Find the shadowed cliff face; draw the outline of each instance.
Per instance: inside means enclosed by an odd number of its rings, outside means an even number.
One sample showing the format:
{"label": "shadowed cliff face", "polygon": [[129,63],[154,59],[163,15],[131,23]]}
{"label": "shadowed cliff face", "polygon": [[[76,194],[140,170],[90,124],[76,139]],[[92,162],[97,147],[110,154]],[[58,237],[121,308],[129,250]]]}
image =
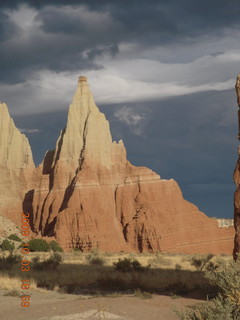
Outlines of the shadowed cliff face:
{"label": "shadowed cliff face", "polygon": [[[235,232],[234,247],[234,251],[233,255],[235,260],[237,259],[237,254],[240,253],[240,147],[238,150],[239,155],[236,167],[234,173],[234,181],[236,185],[236,190],[234,196],[234,222]],[[236,85],[235,87],[236,89],[237,98],[238,108],[239,106],[238,115],[239,131],[238,138],[240,141],[240,73],[237,78]]]}
{"label": "shadowed cliff face", "polygon": [[41,165],[37,168],[32,170],[28,178],[29,185],[25,186],[21,204],[23,209],[31,213],[31,225],[34,231],[38,236],[55,237],[64,249],[77,248],[83,251],[87,251],[93,248],[98,248],[103,251],[135,251],[139,252],[150,251],[167,251],[189,253],[232,253],[234,232],[233,227],[225,228],[220,228],[216,220],[208,217],[199,211],[197,207],[183,199],[181,191],[178,185],[173,179],[165,180],[148,168],[132,166],[126,159],[126,151],[122,141],[116,142],[112,140],[108,122],[96,105],[85,77],[79,77],[77,89],[69,108],[67,124],[57,140],[55,150],[48,151]]}

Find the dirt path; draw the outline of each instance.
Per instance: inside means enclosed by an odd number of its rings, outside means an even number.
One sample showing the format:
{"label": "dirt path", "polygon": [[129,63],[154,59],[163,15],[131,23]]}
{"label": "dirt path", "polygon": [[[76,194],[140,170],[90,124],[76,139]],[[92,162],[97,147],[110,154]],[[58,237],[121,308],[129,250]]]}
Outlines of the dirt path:
{"label": "dirt path", "polygon": [[2,290],[0,293],[0,320],[79,320],[86,319],[91,320],[95,319],[142,320],[177,320],[178,318],[173,311],[172,308],[182,309],[188,305],[192,305],[203,301],[179,297],[174,299],[171,297],[158,295],[154,295],[149,299],[145,299],[137,297],[124,295],[115,297],[91,297],[63,294],[50,291],[39,292],[31,291],[31,306],[27,308],[20,307],[20,298],[3,295],[7,292]]}

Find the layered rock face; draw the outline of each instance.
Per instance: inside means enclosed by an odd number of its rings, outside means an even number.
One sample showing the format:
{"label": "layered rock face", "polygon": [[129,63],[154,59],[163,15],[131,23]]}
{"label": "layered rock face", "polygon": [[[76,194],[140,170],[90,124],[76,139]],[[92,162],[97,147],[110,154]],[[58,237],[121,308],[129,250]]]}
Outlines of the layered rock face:
{"label": "layered rock face", "polygon": [[[236,185],[236,190],[234,196],[234,225],[235,229],[234,250],[234,257],[235,261],[237,258],[237,254],[240,253],[240,146],[238,150],[239,156],[236,167],[234,173],[234,181]],[[235,89],[236,87],[237,101],[239,107],[238,114],[239,131],[238,138],[240,141],[240,73],[237,78],[236,84]]]}
{"label": "layered rock face", "polygon": [[38,235],[50,237],[54,236],[65,250],[75,247],[85,251],[95,248],[106,251],[166,251],[190,253],[232,253],[233,241],[233,228],[219,228],[217,221],[208,217],[197,209],[197,207],[183,199],[181,191],[177,183],[173,180],[163,180],[157,174],[146,168],[133,166],[126,160],[126,151],[122,141],[113,142],[111,136],[108,122],[103,114],[97,108],[85,77],[80,77],[77,89],[70,106],[66,128],[61,133],[56,145],[55,150],[47,152],[43,162],[35,171],[33,181],[34,188],[28,191],[28,201],[25,201],[25,209],[31,213],[33,218],[33,229]]}
{"label": "layered rock face", "polygon": [[33,161],[31,149],[28,140],[25,135],[18,130],[10,116],[6,104],[0,103],[0,175],[1,179],[0,190],[0,213],[4,213],[5,216],[17,223],[20,219],[20,215],[22,208],[22,203],[24,199],[26,191],[31,187],[32,179],[32,175],[35,168]]}

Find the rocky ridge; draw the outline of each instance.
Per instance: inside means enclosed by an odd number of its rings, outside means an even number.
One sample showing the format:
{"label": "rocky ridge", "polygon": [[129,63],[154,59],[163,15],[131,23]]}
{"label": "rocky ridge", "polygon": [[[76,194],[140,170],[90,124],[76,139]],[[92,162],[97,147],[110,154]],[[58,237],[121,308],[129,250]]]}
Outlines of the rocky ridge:
{"label": "rocky ridge", "polygon": [[[95,247],[103,251],[167,251],[189,253],[232,253],[233,239],[233,228],[219,228],[217,220],[208,217],[195,206],[184,199],[178,185],[173,179],[165,180],[148,168],[132,166],[126,159],[126,151],[122,141],[116,142],[112,140],[109,124],[104,115],[97,108],[85,77],[79,77],[77,89],[69,109],[67,124],[59,136],[55,150],[47,152],[41,165],[33,170],[31,152],[26,145],[19,160],[22,175],[16,188],[21,191],[22,209],[31,213],[31,223],[34,234],[41,237],[55,237],[64,249],[77,248],[83,251],[88,251]],[[26,175],[30,181],[26,184]]]}

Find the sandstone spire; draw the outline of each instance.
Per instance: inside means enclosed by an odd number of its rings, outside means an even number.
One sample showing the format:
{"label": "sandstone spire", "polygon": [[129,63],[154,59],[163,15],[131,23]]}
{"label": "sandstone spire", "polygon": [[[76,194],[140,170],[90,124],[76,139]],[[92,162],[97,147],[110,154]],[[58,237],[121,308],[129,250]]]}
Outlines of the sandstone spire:
{"label": "sandstone spire", "polygon": [[18,170],[28,168],[33,168],[34,166],[31,149],[28,141],[27,137],[18,130],[15,125],[13,120],[10,116],[6,104],[0,102],[0,151],[1,149],[0,156],[0,166],[4,167],[11,170]]}
{"label": "sandstone spire", "polygon": [[117,143],[112,141],[109,124],[105,117],[97,108],[85,77],[80,77],[74,97],[70,106],[66,128],[62,131],[56,145],[56,149],[47,153],[42,164],[36,171],[33,201],[29,207],[33,216],[34,231],[44,236],[55,236],[64,249],[75,247],[85,251],[95,248],[106,251],[149,251],[164,250],[162,251],[230,253],[234,231],[230,228],[219,229],[217,222],[201,213],[196,206],[184,200],[180,188],[174,180],[161,180],[159,175],[144,167],[135,167],[126,160],[126,152],[122,141]]}
{"label": "sandstone spire", "polygon": [[[235,261],[237,258],[237,254],[240,253],[240,146],[238,150],[239,156],[235,170],[234,175],[234,181],[236,185],[236,190],[234,196],[234,223],[235,229],[234,250],[234,257]],[[240,131],[240,73],[237,77],[236,84],[235,89],[236,87],[237,101],[238,105],[239,109],[238,108],[238,113],[239,133]],[[238,139],[240,140],[240,132],[238,135]]]}
{"label": "sandstone spire", "polygon": [[14,221],[18,221],[22,208],[22,204],[26,191],[30,188],[31,184],[32,174],[35,168],[33,161],[31,149],[27,137],[18,130],[9,114],[8,109],[6,104],[0,102],[0,175],[1,179],[0,190],[0,213],[13,220]]}

